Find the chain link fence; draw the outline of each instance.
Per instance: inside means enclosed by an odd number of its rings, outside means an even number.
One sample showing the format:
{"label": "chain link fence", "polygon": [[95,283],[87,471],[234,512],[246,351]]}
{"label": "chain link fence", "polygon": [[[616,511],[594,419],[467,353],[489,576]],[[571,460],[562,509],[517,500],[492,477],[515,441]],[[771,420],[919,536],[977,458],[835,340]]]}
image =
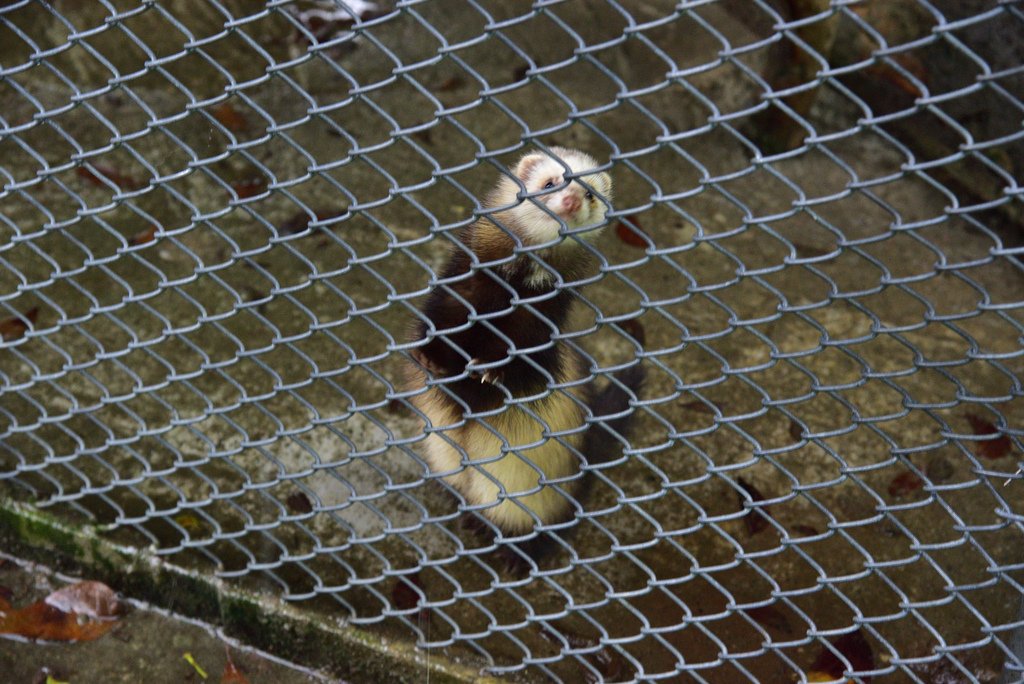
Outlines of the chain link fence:
{"label": "chain link fence", "polygon": [[[416,2],[196,0],[153,2],[5,2],[0,9],[0,332],[0,489],[10,505],[25,503],[190,567],[491,673],[565,680],[1021,682],[1024,566],[1022,188],[1024,161],[1024,4],[1011,0],[581,2]],[[506,167],[529,149],[554,145],[583,149],[608,166],[616,191],[593,271],[570,285],[576,312],[557,338],[584,352],[595,385],[637,359],[648,371],[625,456],[599,471],[558,551],[522,577],[494,562],[495,542],[463,525],[465,506],[421,458],[424,429],[400,380],[411,349],[411,321],[437,279],[452,233],[483,213],[482,198]]]}

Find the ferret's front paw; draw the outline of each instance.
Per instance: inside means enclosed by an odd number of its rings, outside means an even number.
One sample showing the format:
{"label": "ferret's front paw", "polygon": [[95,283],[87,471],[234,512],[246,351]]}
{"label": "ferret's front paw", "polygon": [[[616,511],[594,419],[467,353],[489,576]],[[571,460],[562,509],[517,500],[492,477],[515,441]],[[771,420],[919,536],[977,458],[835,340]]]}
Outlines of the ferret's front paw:
{"label": "ferret's front paw", "polygon": [[[491,368],[482,373],[470,371],[470,378],[477,379],[483,384],[496,384],[502,380],[503,376],[503,369],[499,368]],[[475,358],[470,361],[469,366],[481,365],[483,362],[479,359]]]}

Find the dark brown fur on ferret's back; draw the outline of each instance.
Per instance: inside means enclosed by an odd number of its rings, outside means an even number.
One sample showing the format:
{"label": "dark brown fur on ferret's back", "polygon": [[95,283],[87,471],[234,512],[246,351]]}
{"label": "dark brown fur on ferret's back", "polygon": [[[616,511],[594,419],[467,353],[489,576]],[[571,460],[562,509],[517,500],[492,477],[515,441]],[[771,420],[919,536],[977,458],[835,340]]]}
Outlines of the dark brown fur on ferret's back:
{"label": "dark brown fur on ferret's back", "polygon": [[[433,338],[419,352],[443,371],[458,374],[467,364],[467,356],[486,362],[509,360],[499,368],[504,385],[513,396],[534,395],[556,381],[559,371],[579,375],[576,369],[559,367],[557,346],[551,336],[563,328],[570,310],[573,297],[565,290],[555,292],[548,288],[536,288],[527,283],[528,256],[509,269],[501,284],[493,272],[479,269],[464,279],[456,279],[471,272],[473,259],[462,248],[454,247],[440,275],[442,281],[456,281],[434,289],[424,305],[421,313],[439,330],[456,328],[465,324],[469,313],[464,302],[470,302],[477,315],[486,317],[487,323],[478,322],[464,331]],[[513,240],[494,226],[478,226],[463,231],[460,242],[480,248],[477,258],[482,263],[492,263],[512,254]],[[501,405],[507,396],[501,389],[474,376],[447,384],[447,388],[476,410],[489,410]],[[425,339],[430,329],[427,321],[417,320],[415,339]],[[536,349],[524,355],[509,357],[508,338],[514,342],[516,349]],[[549,295],[526,306],[513,306],[513,299],[528,300],[545,294]],[[488,236],[483,246],[478,232],[499,233]]]}

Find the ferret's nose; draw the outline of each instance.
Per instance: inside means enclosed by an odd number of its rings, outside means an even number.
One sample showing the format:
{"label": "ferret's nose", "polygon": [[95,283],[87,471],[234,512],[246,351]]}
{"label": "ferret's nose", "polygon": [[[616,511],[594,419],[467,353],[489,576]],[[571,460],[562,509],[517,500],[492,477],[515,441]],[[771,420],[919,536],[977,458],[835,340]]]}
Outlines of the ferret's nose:
{"label": "ferret's nose", "polygon": [[581,197],[575,192],[565,192],[561,199],[561,214],[572,216],[579,211],[582,205]]}

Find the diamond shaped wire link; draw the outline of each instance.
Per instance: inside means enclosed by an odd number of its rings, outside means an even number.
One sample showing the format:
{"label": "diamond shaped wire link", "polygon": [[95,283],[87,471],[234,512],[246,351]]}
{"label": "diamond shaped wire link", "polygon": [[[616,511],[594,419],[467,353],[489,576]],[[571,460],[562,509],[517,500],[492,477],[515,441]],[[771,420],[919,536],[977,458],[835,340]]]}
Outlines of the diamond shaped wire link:
{"label": "diamond shaped wire link", "polygon": [[[106,539],[143,546],[160,558],[386,633],[500,675],[558,681],[690,678],[694,681],[1017,681],[1024,670],[1024,474],[1024,302],[1022,285],[1024,8],[1016,1],[901,0],[890,3],[659,2],[493,3],[193,0],[135,3],[6,4],[0,18],[0,493],[96,530]],[[492,213],[485,194],[523,152],[555,145],[584,149],[613,175],[615,187],[604,236],[584,245],[594,269],[556,287],[573,295],[575,314],[561,330],[539,313],[544,296],[513,303],[554,329],[538,349],[510,349],[510,359],[560,345],[582,355],[586,378],[546,387],[540,396],[575,395],[639,363],[648,374],[618,459],[582,466],[590,483],[570,522],[531,530],[552,537],[552,556],[517,575],[496,560],[505,538],[421,456],[428,434],[460,448],[456,432],[471,422],[495,433],[506,456],[554,439],[570,449],[578,429],[554,430],[524,397],[507,396],[506,406],[542,426],[540,443],[515,446],[491,426],[495,412],[466,410],[456,425],[426,425],[403,376],[415,352],[413,321],[427,321],[428,338],[452,342],[419,310],[427,293],[456,284],[440,274],[460,231]],[[464,301],[470,323],[499,336],[496,318]],[[473,263],[501,286],[497,263]],[[572,478],[543,483],[567,491]]]}

